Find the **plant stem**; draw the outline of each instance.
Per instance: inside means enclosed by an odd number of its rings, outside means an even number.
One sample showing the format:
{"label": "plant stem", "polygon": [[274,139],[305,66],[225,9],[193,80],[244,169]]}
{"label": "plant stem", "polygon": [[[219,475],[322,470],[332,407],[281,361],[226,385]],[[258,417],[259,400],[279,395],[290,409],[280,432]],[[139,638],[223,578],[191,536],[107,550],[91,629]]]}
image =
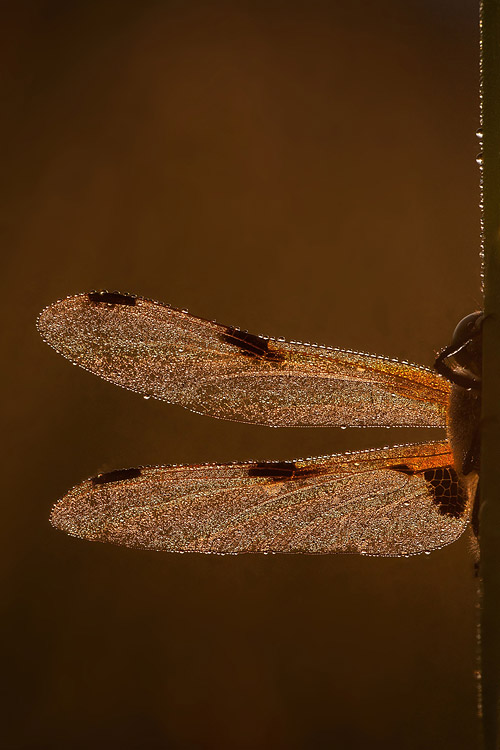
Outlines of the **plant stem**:
{"label": "plant stem", "polygon": [[500,481],[500,0],[482,0],[481,9],[481,117],[483,146],[482,169],[482,240],[484,256],[484,305],[486,314],[483,329],[483,405],[481,467],[481,493],[480,540],[482,593],[481,628],[481,658],[484,746],[486,750],[499,750],[500,744]]}

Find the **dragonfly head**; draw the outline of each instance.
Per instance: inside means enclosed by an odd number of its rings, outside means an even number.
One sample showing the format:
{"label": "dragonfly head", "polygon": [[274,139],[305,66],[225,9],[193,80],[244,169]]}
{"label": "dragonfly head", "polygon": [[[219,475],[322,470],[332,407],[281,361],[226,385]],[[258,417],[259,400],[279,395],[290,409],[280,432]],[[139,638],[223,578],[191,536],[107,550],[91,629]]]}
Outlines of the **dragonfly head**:
{"label": "dragonfly head", "polygon": [[456,327],[453,335],[451,344],[442,351],[438,356],[435,363],[436,370],[451,382],[468,390],[479,390],[481,386],[482,364],[482,325],[484,318],[484,312],[475,312],[463,318]]}
{"label": "dragonfly head", "polygon": [[452,353],[453,357],[459,366],[470,372],[474,376],[481,378],[482,350],[482,325],[484,317],[484,312],[475,312],[466,316],[459,322],[454,331],[451,343]]}

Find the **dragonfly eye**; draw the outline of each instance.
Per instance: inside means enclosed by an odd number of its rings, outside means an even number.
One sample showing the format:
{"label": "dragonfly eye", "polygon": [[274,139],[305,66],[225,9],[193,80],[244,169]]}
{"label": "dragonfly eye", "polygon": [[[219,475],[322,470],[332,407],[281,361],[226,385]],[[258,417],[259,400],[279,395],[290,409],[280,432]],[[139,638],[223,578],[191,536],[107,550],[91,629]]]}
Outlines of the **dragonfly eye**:
{"label": "dragonfly eye", "polygon": [[483,312],[476,312],[466,316],[459,322],[454,331],[452,339],[452,345],[457,346],[468,343],[469,341],[480,333],[482,321],[484,316]]}
{"label": "dragonfly eye", "polygon": [[484,312],[475,312],[466,316],[459,322],[454,331],[452,339],[451,346],[457,349],[453,356],[458,363],[463,366],[468,366],[469,358],[466,349],[468,344],[480,334],[484,316]]}

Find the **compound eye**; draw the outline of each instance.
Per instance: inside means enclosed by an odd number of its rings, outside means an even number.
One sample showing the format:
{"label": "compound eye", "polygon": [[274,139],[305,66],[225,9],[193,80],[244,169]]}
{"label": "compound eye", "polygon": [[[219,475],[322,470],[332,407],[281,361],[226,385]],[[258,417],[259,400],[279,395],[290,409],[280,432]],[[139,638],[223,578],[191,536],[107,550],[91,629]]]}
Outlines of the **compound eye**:
{"label": "compound eye", "polygon": [[472,338],[473,338],[480,333],[482,320],[484,316],[484,312],[476,312],[466,316],[459,322],[454,331],[452,339],[452,346],[459,346],[468,342]]}

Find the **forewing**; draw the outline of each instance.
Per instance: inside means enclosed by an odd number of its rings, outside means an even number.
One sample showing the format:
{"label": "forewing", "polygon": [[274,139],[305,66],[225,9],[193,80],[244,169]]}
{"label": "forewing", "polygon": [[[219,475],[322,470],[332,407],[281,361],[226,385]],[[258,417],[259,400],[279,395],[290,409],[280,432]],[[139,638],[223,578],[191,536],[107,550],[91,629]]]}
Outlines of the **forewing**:
{"label": "forewing", "polygon": [[387,556],[412,555],[447,545],[459,537],[468,522],[470,501],[456,474],[448,443],[437,442],[358,452],[290,462],[239,463],[215,465],[150,467],[117,471],[95,477],[76,486],[54,507],[51,518],[54,525],[72,535],[131,547],[174,552],[230,553],[357,553]]}
{"label": "forewing", "polygon": [[277,426],[444,426],[449,390],[448,381],[428,369],[375,356],[314,345],[287,342],[258,336],[202,319],[160,303],[134,296],[103,292],[96,292],[66,298],[46,308],[39,317],[38,328],[45,341],[69,360],[111,382],[139,393],[181,405],[199,413],[230,420]]}

